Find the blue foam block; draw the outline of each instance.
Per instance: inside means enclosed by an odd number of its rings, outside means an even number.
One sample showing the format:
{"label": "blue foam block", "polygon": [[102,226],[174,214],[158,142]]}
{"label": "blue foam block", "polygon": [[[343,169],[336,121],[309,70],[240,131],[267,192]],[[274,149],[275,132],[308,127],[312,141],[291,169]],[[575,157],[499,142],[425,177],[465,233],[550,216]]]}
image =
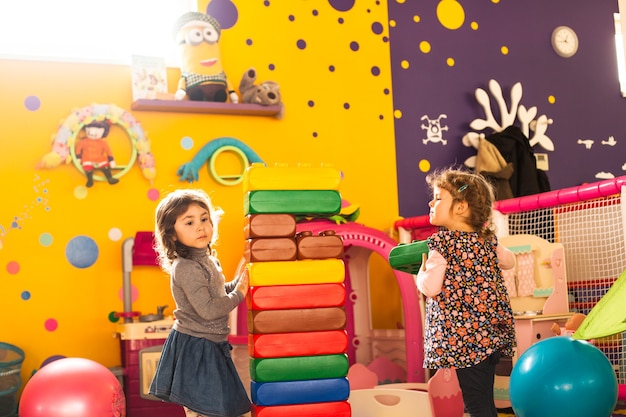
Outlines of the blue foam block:
{"label": "blue foam block", "polygon": [[333,378],[331,379],[308,380],[260,383],[255,381],[251,381],[251,394],[253,403],[260,406],[267,406],[323,402],[344,401],[348,399],[350,392],[349,382],[347,378]]}

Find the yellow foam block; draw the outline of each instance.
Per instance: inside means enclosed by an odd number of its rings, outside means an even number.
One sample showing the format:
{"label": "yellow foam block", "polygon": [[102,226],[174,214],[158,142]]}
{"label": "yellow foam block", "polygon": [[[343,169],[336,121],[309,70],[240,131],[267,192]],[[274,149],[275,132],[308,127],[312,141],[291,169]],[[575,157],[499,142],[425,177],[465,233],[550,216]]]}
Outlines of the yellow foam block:
{"label": "yellow foam block", "polygon": [[255,163],[248,167],[244,174],[243,185],[243,191],[268,190],[338,190],[341,182],[341,173],[338,169],[328,166],[292,166],[284,165],[268,167],[263,164]]}
{"label": "yellow foam block", "polygon": [[340,283],[344,282],[345,274],[344,264],[342,259],[325,259],[321,260],[276,261],[264,262],[254,262],[249,265],[250,286],[298,285],[303,284],[313,284]]}

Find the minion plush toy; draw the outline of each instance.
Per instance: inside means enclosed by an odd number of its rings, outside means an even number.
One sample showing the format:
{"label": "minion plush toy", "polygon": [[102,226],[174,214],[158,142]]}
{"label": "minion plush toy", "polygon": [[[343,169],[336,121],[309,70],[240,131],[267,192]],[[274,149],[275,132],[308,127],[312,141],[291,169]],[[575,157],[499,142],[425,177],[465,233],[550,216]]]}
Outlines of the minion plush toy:
{"label": "minion plush toy", "polygon": [[229,82],[224,72],[220,53],[219,42],[221,34],[221,27],[216,19],[209,15],[198,12],[188,12],[178,18],[174,26],[173,35],[179,52],[181,75],[175,95],[175,99],[182,100],[187,96],[192,101],[203,101],[226,102],[229,97],[231,103],[239,103],[237,94]]}

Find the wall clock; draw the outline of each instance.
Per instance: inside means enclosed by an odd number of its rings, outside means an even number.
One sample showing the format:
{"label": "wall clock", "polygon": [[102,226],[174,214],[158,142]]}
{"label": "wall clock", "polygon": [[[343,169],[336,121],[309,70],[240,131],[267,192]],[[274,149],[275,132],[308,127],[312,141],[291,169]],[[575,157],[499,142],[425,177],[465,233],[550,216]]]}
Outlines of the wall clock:
{"label": "wall clock", "polygon": [[578,51],[578,38],[574,30],[567,26],[559,26],[554,29],[552,33],[551,40],[552,46],[555,52],[560,56],[566,58],[572,57]]}

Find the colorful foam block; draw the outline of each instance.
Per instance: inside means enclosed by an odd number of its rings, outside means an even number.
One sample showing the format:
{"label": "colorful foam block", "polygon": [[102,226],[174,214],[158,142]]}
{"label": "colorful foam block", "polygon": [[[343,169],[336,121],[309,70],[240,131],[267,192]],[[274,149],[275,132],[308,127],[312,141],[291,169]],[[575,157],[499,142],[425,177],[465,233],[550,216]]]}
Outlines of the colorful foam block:
{"label": "colorful foam block", "polygon": [[244,215],[266,213],[264,214],[284,213],[303,216],[331,216],[339,213],[341,209],[341,196],[339,192],[335,190],[260,190],[256,191],[250,191],[244,194]]}
{"label": "colorful foam block", "polygon": [[294,237],[296,234],[296,217],[290,214],[279,213],[277,214],[254,214],[245,216],[244,225],[244,233],[245,239],[260,237]]}
{"label": "colorful foam block", "polygon": [[347,332],[344,330],[335,330],[331,331],[307,332],[282,333],[274,334],[248,334],[248,352],[250,357],[255,358],[271,358],[301,356],[325,355],[346,353],[348,344]]}
{"label": "colorful foam block", "polygon": [[244,192],[256,190],[338,190],[341,182],[341,173],[338,169],[328,166],[290,166],[286,165],[274,166],[269,167],[259,163],[254,163],[247,168],[244,174],[243,183],[243,188]]}
{"label": "colorful foam block", "polygon": [[325,402],[319,403],[297,404],[270,406],[262,406],[252,405],[252,417],[330,417],[350,417],[352,416],[350,403],[346,401],[338,402]]}
{"label": "colorful foam block", "polygon": [[343,401],[348,399],[350,392],[349,382],[347,378],[335,378],[331,379],[309,380],[259,383],[254,381],[251,382],[251,395],[253,403],[257,405],[266,406],[323,402]]}
{"label": "colorful foam block", "polygon": [[301,232],[296,235],[297,249],[297,258],[301,260],[308,259],[343,258],[344,246],[342,238],[333,231],[329,230],[316,235],[306,231]]}
{"label": "colorful foam block", "polygon": [[250,358],[250,362],[249,366],[251,379],[258,382],[271,382],[336,378],[344,377],[348,374],[349,364],[347,354],[338,354],[336,355],[324,355],[260,359]]}
{"label": "colorful foam block", "polygon": [[346,314],[343,307],[326,307],[322,308],[302,309],[272,310],[257,310],[248,312],[248,328],[249,332],[254,334],[269,333],[286,333],[307,331],[306,332],[326,330],[336,330],[345,328],[346,322]]}
{"label": "colorful foam block", "polygon": [[428,250],[427,240],[420,241],[413,241],[412,243],[402,244],[392,248],[389,254],[389,260],[390,266],[394,269],[409,273],[414,275],[418,273],[422,263],[422,255],[428,253],[429,249]]}
{"label": "colorful foam block", "polygon": [[325,259],[323,260],[278,261],[264,262],[255,262],[249,264],[249,286],[297,285],[306,284],[338,283],[345,280],[345,269],[343,260],[339,259]]}
{"label": "colorful foam block", "polygon": [[259,238],[249,239],[245,240],[244,255],[246,262],[289,261],[296,260],[297,256],[297,247],[295,238],[285,237],[279,238]]}
{"label": "colorful foam block", "polygon": [[343,306],[347,297],[344,283],[329,283],[327,284],[284,285],[268,286],[254,286],[250,287],[246,301],[249,310],[262,310],[327,307]]}

